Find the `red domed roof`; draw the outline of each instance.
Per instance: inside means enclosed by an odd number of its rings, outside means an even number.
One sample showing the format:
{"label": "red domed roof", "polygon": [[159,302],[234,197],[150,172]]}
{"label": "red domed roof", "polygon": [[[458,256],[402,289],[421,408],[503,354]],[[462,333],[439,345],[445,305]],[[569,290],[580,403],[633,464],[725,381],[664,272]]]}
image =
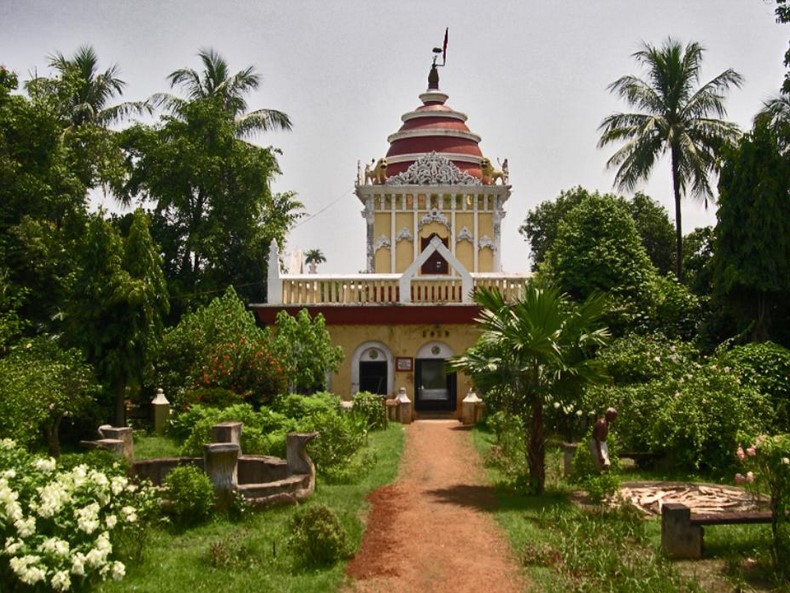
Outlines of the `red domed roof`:
{"label": "red domed roof", "polygon": [[388,137],[390,147],[386,155],[388,177],[404,172],[417,160],[425,155],[435,152],[449,159],[462,171],[481,179],[480,160],[483,156],[479,147],[480,137],[470,131],[466,124],[467,116],[445,105],[448,95],[439,91],[437,82],[436,88],[430,88],[419,96],[423,104],[414,110],[402,116],[403,125],[398,131]]}

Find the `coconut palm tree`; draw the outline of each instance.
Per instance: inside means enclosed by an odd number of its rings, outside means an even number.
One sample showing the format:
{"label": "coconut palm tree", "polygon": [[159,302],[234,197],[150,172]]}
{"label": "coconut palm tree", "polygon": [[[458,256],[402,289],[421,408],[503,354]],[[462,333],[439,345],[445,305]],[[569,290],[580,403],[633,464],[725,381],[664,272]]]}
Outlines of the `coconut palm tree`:
{"label": "coconut palm tree", "polygon": [[577,306],[555,288],[539,286],[536,282],[529,282],[525,288],[525,295],[516,303],[508,303],[497,289],[480,289],[475,294],[475,302],[482,307],[478,321],[483,332],[476,345],[451,361],[451,366],[471,376],[477,387],[486,393],[489,404],[520,420],[527,433],[527,459],[530,475],[530,489],[536,494],[543,494],[545,479],[545,443],[544,408],[549,398],[574,389],[585,382],[602,378],[602,367],[590,356],[595,348],[608,340],[609,331],[597,323],[605,308],[602,296],[593,295]]}
{"label": "coconut palm tree", "polygon": [[650,175],[657,160],[668,152],[670,158],[675,208],[676,250],[676,276],[680,280],[682,271],[682,247],[681,200],[686,191],[706,201],[714,197],[707,177],[716,171],[719,151],[722,146],[737,139],[740,132],[735,124],[717,119],[725,116],[724,95],[731,86],[740,87],[743,78],[731,68],[699,87],[700,70],[704,48],[694,41],[684,45],[669,38],[660,48],[646,43],[642,49],[633,54],[636,61],[647,69],[647,80],[630,75],[622,76],[607,88],[639,111],[631,113],[616,113],[605,118],[599,128],[601,132],[599,147],[618,142],[625,142],[606,163],[608,167],[618,166],[614,184],[620,189],[632,190]]}
{"label": "coconut palm tree", "polygon": [[191,68],[184,68],[173,71],[168,77],[171,87],[180,86],[185,93],[186,99],[165,93],[156,94],[152,98],[153,102],[177,116],[183,115],[185,108],[190,102],[210,99],[219,101],[223,110],[233,117],[237,136],[243,139],[259,132],[275,130],[291,131],[292,123],[287,114],[273,109],[263,109],[247,112],[247,103],[244,97],[247,93],[258,88],[261,81],[260,75],[251,66],[232,75],[226,61],[214,49],[201,49],[198,53],[203,65],[203,70],[199,72]]}
{"label": "coconut palm tree", "polygon": [[92,47],[86,45],[78,48],[72,57],[68,58],[58,51],[50,57],[49,65],[57,71],[58,79],[51,79],[36,77],[27,83],[27,89],[33,95],[50,94],[57,99],[64,119],[72,126],[78,126],[89,123],[104,127],[117,122],[133,114],[139,114],[150,110],[146,102],[125,102],[110,106],[112,100],[122,95],[126,83],[120,79],[118,66],[114,64],[103,72],[99,71],[97,54]]}
{"label": "coconut palm tree", "polygon": [[326,258],[323,253],[320,249],[310,249],[305,252],[305,263],[307,263],[311,274],[316,273],[316,269],[317,265],[326,262]]}

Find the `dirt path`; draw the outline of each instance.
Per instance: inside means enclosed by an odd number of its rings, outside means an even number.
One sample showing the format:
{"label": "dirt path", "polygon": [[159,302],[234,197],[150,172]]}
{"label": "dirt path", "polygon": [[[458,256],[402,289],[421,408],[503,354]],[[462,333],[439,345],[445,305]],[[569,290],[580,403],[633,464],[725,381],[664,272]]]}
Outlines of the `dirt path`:
{"label": "dirt path", "polygon": [[515,593],[524,591],[524,583],[505,536],[487,510],[496,505],[492,489],[486,485],[479,457],[472,444],[468,431],[455,421],[418,421],[406,427],[406,445],[397,482],[373,492],[369,497],[372,509],[360,551],[346,569],[351,579],[348,593],[411,593],[420,592],[443,593]]}

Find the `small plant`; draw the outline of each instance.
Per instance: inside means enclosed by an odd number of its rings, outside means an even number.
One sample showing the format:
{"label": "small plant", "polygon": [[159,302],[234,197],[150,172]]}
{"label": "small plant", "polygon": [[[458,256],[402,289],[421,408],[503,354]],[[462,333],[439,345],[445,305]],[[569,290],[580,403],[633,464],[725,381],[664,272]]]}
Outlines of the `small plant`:
{"label": "small plant", "polygon": [[320,412],[306,419],[301,424],[299,429],[305,432],[319,431],[321,436],[310,444],[310,456],[315,463],[318,471],[322,475],[332,468],[349,464],[359,449],[364,445],[367,432],[367,425],[364,419],[355,416],[338,410],[331,412]]}
{"label": "small plant", "polygon": [[299,509],[292,519],[291,524],[292,533],[290,543],[295,556],[307,565],[311,566],[333,564],[348,555],[348,536],[336,513],[328,506],[320,504]]}
{"label": "small plant", "polygon": [[194,526],[207,520],[212,515],[214,507],[214,490],[211,480],[200,468],[190,465],[174,468],[165,478],[163,495],[166,501],[165,510],[176,526],[183,527]]}
{"label": "small plant", "polygon": [[352,413],[365,419],[369,430],[382,430],[387,428],[388,422],[386,410],[382,396],[368,392],[359,392],[353,398],[353,404]]}

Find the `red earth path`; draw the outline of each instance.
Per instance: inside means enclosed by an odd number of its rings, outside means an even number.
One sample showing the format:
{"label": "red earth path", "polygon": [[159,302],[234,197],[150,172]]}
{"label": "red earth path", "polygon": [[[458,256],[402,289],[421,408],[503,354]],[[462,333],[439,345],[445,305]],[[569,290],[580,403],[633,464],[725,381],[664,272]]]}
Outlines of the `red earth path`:
{"label": "red earth path", "polygon": [[469,432],[456,421],[422,420],[406,426],[406,444],[397,482],[372,492],[369,497],[372,507],[360,550],[347,567],[349,582],[346,593],[412,593],[419,592],[442,593],[516,593],[525,591],[525,583],[505,536],[487,510],[495,509],[496,501],[492,489],[487,485],[480,458],[472,444]]}

